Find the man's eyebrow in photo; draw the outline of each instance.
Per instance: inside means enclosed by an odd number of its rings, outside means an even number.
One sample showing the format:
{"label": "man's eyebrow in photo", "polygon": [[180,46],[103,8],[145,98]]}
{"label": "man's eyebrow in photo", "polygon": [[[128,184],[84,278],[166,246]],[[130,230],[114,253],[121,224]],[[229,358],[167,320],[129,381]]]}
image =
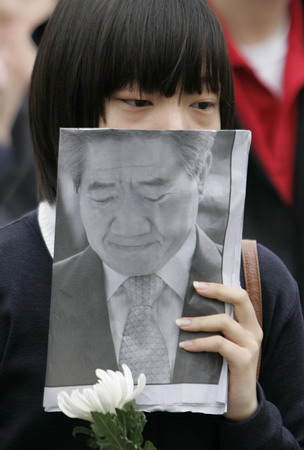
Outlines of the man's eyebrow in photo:
{"label": "man's eyebrow in photo", "polygon": [[115,183],[111,182],[95,181],[90,184],[89,183],[88,190],[90,191],[94,191],[94,190],[110,188],[115,187]]}
{"label": "man's eyebrow in photo", "polygon": [[164,186],[169,184],[169,180],[162,177],[156,177],[156,178],[144,180],[145,181],[140,181],[138,184],[141,186],[153,186],[151,187],[158,186]]}

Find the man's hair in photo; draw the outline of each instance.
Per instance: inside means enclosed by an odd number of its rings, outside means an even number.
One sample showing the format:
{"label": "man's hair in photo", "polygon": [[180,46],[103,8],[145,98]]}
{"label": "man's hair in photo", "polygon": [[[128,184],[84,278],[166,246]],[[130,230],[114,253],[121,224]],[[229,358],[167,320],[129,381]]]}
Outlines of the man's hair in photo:
{"label": "man's hair in photo", "polygon": [[105,119],[105,104],[117,90],[134,85],[142,91],[155,92],[170,97],[177,93],[201,93],[203,85],[212,92],[220,94],[220,109],[222,128],[231,128],[234,108],[232,76],[224,36],[214,13],[204,0],[60,0],[46,28],[40,44],[33,72],[30,95],[30,121],[36,162],[39,197],[54,203],[56,199],[59,128],[99,127],[100,118]]}
{"label": "man's hair in photo", "polygon": [[190,130],[186,131],[172,131],[171,135],[177,142],[183,165],[187,173],[196,180],[199,186],[207,178],[212,161],[212,155],[211,150],[214,143],[216,133],[213,131],[193,131]]}
{"label": "man's hair in photo", "polygon": [[102,151],[102,144],[110,138],[115,146],[115,141],[124,148],[125,142],[130,138],[138,137],[144,140],[155,140],[159,142],[160,138],[173,140],[173,145],[176,150],[176,155],[190,177],[195,179],[199,187],[203,177],[205,179],[209,171],[212,159],[211,152],[215,137],[215,131],[174,130],[170,131],[142,130],[98,129],[92,130],[65,129],[61,131],[60,140],[61,150],[59,160],[59,167],[62,167],[66,173],[70,174],[74,185],[75,191],[78,192],[81,182],[82,174],[84,170],[86,159],[86,154],[89,150],[90,144],[97,144],[98,148]]}

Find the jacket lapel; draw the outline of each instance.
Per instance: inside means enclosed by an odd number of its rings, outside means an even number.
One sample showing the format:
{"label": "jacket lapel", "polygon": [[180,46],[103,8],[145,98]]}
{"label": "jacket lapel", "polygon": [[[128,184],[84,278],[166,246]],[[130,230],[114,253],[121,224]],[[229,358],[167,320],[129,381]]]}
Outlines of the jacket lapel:
{"label": "jacket lapel", "polygon": [[[209,299],[198,295],[193,287],[193,281],[206,281],[221,282],[222,278],[221,273],[221,261],[220,247],[216,246],[204,233],[204,232],[197,227],[197,240],[195,252],[193,258],[183,310],[183,317],[189,317],[209,315],[224,312],[224,307],[223,303],[218,301]],[[217,383],[222,365],[222,357],[217,354],[208,353],[204,352],[200,353],[190,353],[177,347],[176,358],[173,376],[173,383],[179,383],[183,382],[192,383]],[[179,342],[195,338],[208,336],[211,333],[192,333],[180,330],[179,337]]]}
{"label": "jacket lapel", "polygon": [[47,378],[48,386],[79,385],[91,384],[96,382],[95,370],[99,368],[117,370],[117,365],[113,341],[110,326],[106,299],[105,294],[103,267],[99,257],[88,247],[84,252],[57,264],[54,273],[48,361],[48,374]]}

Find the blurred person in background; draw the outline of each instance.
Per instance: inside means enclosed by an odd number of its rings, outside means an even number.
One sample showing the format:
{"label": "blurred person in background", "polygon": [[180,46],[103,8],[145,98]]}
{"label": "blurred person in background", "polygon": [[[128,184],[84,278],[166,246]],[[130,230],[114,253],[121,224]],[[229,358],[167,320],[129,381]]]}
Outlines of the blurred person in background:
{"label": "blurred person in background", "polygon": [[233,72],[235,87],[237,119],[237,127],[250,129],[253,133],[252,149],[249,164],[247,193],[244,228],[244,237],[254,237],[281,257],[298,282],[304,307],[304,70],[304,27],[303,0],[208,0],[222,23],[226,36]]}
{"label": "blurred person in background", "polygon": [[33,30],[50,16],[57,0],[0,0],[0,227],[37,206],[36,190],[32,147],[28,123],[27,100],[27,92],[37,49],[32,37]]}

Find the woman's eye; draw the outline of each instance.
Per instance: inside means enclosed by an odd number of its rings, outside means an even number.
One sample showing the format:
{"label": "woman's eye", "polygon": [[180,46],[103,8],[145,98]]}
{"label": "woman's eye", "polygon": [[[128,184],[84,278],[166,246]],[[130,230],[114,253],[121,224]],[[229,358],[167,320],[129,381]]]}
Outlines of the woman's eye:
{"label": "woman's eye", "polygon": [[126,104],[137,107],[143,107],[151,105],[151,102],[147,101],[148,100],[136,99],[127,99],[123,100]]}
{"label": "woman's eye", "polygon": [[191,106],[198,109],[202,110],[206,110],[211,108],[214,107],[214,103],[206,101],[202,102],[199,102],[195,103],[192,105]]}

